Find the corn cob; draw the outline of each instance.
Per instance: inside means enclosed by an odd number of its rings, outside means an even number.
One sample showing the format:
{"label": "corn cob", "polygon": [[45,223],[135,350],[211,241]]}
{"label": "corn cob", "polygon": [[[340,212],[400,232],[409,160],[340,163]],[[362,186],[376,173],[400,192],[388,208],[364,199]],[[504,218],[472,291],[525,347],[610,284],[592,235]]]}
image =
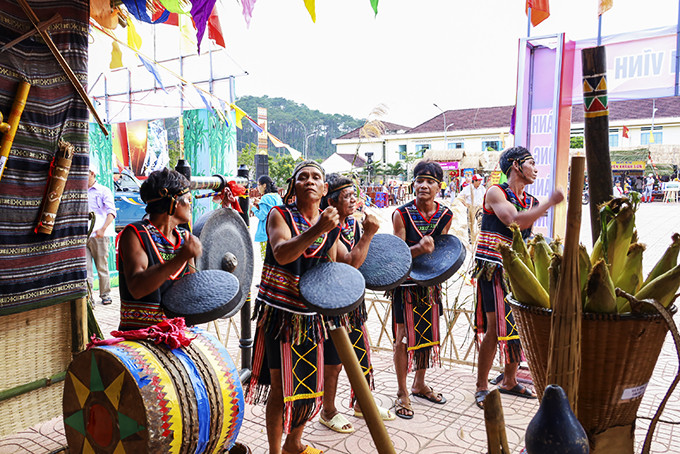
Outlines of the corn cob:
{"label": "corn cob", "polygon": [[498,248],[502,256],[504,269],[509,279],[513,295],[515,299],[525,304],[539,307],[550,308],[550,303],[548,294],[543,288],[534,275],[519,257],[517,253],[508,246],[500,243]]}
{"label": "corn cob", "polygon": [[549,298],[551,302],[555,301],[559,279],[561,269],[562,255],[553,252],[549,268]]}
{"label": "corn cob", "polygon": [[676,265],[675,267],[659,276],[643,287],[640,291],[635,294],[635,298],[639,300],[646,299],[655,299],[666,308],[674,299],[675,294],[680,286],[680,265]]}
{"label": "corn cob", "polygon": [[[632,238],[635,225],[635,213],[632,206],[627,203],[623,203],[612,221],[608,223],[606,232],[603,232],[594,245],[593,252],[591,256],[591,263],[593,264],[599,260],[604,258],[609,266],[609,273],[613,281],[617,280],[621,274]],[[606,235],[607,243],[606,258],[604,255],[604,250],[603,235]]]}
{"label": "corn cob", "polygon": [[672,244],[667,249],[661,258],[654,267],[640,288],[643,288],[650,282],[666,272],[676,266],[677,262],[678,254],[680,251],[680,234],[674,233],[672,236]]}
{"label": "corn cob", "polygon": [[546,291],[549,291],[549,268],[551,260],[552,251],[542,235],[537,233],[532,243],[534,265],[534,269],[537,279]]}
{"label": "corn cob", "polygon": [[613,283],[609,274],[608,267],[604,260],[599,260],[593,267],[589,276],[586,288],[586,300],[584,308],[585,312],[606,313],[615,313],[617,309],[615,291]]}
{"label": "corn cob", "polygon": [[[630,294],[635,294],[639,291],[643,279],[642,270],[642,265],[643,253],[645,249],[645,245],[638,243],[633,243],[629,248],[623,271],[614,285]],[[630,304],[628,300],[622,297],[617,297],[617,311],[620,313],[630,311]]]}
{"label": "corn cob", "polygon": [[525,242],[521,235],[521,231],[516,223],[512,223],[509,227],[513,234],[512,244],[512,248],[517,254],[531,272],[535,274],[534,264],[533,263]]}
{"label": "corn cob", "polygon": [[556,253],[562,255],[564,247],[563,249],[562,239],[560,238],[554,238],[550,243],[550,248],[552,249],[553,253]]}
{"label": "corn cob", "polygon": [[[589,256],[587,250],[583,244],[579,244],[579,261],[580,283],[580,287],[583,298],[588,277],[591,271],[592,267]],[[585,298],[582,299],[585,301]]]}

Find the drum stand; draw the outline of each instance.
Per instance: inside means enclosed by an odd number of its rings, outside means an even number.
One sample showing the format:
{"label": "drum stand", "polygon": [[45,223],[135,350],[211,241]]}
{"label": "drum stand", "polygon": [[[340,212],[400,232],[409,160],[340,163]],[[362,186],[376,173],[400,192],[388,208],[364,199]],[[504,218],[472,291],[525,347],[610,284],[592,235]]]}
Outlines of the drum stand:
{"label": "drum stand", "polygon": [[368,384],[361,370],[359,362],[353,349],[346,329],[339,327],[334,327],[329,324],[328,328],[333,342],[350,381],[365,418],[370,433],[379,454],[395,454],[395,450],[392,442],[387,432]]}

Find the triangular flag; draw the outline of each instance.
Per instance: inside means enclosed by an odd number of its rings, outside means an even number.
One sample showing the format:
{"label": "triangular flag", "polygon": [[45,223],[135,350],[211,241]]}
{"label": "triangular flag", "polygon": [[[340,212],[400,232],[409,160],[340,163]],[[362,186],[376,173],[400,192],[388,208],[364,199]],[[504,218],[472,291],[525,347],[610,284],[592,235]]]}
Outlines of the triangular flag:
{"label": "triangular flag", "polygon": [[212,12],[208,20],[208,37],[214,41],[218,45],[224,48],[226,47],[216,7],[214,7]]}
{"label": "triangular flag", "polygon": [[180,31],[180,50],[183,55],[189,55],[194,53],[196,49],[195,35],[194,31],[194,27],[191,18],[185,15],[179,15],[178,20]]}
{"label": "triangular flag", "polygon": [[598,15],[602,15],[605,12],[612,8],[613,4],[613,0],[598,0]]}
{"label": "triangular flag", "polygon": [[370,2],[375,14],[376,17],[378,13],[378,1],[380,0],[370,0]]}
{"label": "triangular flag", "polygon": [[216,0],[192,0],[191,14],[197,31],[196,33],[197,39],[197,50],[200,55],[200,47],[208,19],[215,6]]}
{"label": "triangular flag", "polygon": [[142,40],[140,35],[136,31],[135,27],[134,22],[131,17],[128,16],[127,25],[128,23],[127,32],[127,38],[128,46],[134,50],[139,51],[142,44]]}
{"label": "triangular flag", "polygon": [[188,2],[181,0],[160,0],[158,1],[170,12],[172,13],[187,14]]}
{"label": "triangular flag", "polygon": [[649,143],[652,144],[650,143],[655,143],[653,127],[651,130],[650,128]]}
{"label": "triangular flag", "polygon": [[242,129],[243,128],[242,123],[242,119],[248,115],[236,105],[232,103],[230,106],[235,112],[235,123],[238,129]]}
{"label": "triangular flag", "polygon": [[265,130],[251,118],[248,116],[246,116],[246,117],[249,122],[258,133],[261,133]]}
{"label": "triangular flag", "polygon": [[276,148],[286,148],[290,153],[292,158],[296,161],[301,158],[302,154],[300,152],[286,144],[269,132],[266,132],[269,138]]}
{"label": "triangular flag", "polygon": [[153,5],[152,16],[151,16],[153,23],[162,23],[170,25],[177,25],[177,14],[169,11],[157,0],[153,0]]}
{"label": "triangular flag", "polygon": [[243,9],[243,15],[247,25],[247,27],[249,27],[256,0],[241,0],[242,5]]}
{"label": "triangular flag", "polygon": [[123,67],[122,58],[122,53],[118,42],[114,41],[112,42],[111,61],[109,66],[111,70],[112,69]]}
{"label": "triangular flag", "polygon": [[316,21],[315,4],[315,0],[304,0],[304,2],[305,6],[309,13],[313,22],[315,23]]}
{"label": "triangular flag", "polygon": [[207,109],[212,113],[214,113],[212,106],[207,100],[204,96],[201,89],[198,86],[194,85],[194,87]]}
{"label": "triangular flag", "polygon": [[148,23],[161,23],[166,21],[169,15],[169,11],[164,8],[160,8],[160,12],[157,14],[153,14],[153,17],[149,17],[147,9],[147,0],[122,0],[129,12],[138,20]]}
{"label": "triangular flag", "polygon": [[525,12],[528,13],[528,10],[531,6],[531,22],[534,27],[538,25],[550,16],[549,7],[549,0],[526,0],[525,8]]}
{"label": "triangular flag", "polygon": [[138,56],[141,61],[143,65],[154,77],[157,82],[163,90],[167,92],[162,81],[154,63],[148,61],[140,55],[138,53]]}

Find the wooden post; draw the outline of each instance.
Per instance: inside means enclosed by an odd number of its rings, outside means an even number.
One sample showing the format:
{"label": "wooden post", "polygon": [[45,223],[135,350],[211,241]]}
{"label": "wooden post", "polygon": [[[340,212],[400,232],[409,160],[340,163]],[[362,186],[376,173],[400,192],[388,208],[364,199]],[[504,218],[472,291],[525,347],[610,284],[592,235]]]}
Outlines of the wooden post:
{"label": "wooden post", "polygon": [[395,454],[394,446],[387,432],[367,382],[363,374],[359,363],[350,341],[347,331],[343,328],[329,329],[330,334],[339,356],[345,369],[352,387],[358,400],[368,428],[379,454]]}
{"label": "wooden post", "polygon": [[79,298],[71,301],[71,312],[72,334],[72,351],[74,354],[85,350],[88,341],[87,316],[87,298]]}
{"label": "wooden post", "polygon": [[593,245],[599,236],[601,228],[598,206],[612,198],[613,194],[613,181],[609,149],[609,132],[606,66],[606,57],[605,46],[582,49],[582,62],[584,109],[584,133],[589,185],[592,240]]}
{"label": "wooden post", "polygon": [[504,415],[499,390],[495,389],[487,395],[484,401],[484,415],[487,437],[489,454],[510,454],[505,428]]}

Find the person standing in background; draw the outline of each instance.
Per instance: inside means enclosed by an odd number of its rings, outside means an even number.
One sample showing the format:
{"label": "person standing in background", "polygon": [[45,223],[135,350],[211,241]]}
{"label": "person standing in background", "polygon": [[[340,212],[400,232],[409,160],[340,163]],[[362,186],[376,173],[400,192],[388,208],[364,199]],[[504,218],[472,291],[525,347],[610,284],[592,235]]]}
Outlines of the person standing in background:
{"label": "person standing in background", "polygon": [[268,175],[262,175],[258,180],[257,188],[262,197],[252,200],[251,212],[258,220],[257,229],[255,235],[254,240],[260,244],[261,255],[263,260],[265,255],[267,238],[266,226],[266,222],[269,212],[273,207],[283,205],[283,202],[273,181]]}
{"label": "person standing in background", "polygon": [[646,179],[645,181],[645,185],[644,189],[643,198],[642,197],[643,202],[652,202],[653,200],[653,188],[655,180],[654,179],[653,174],[650,173]]}
{"label": "person standing in background", "polygon": [[95,222],[93,230],[87,241],[86,253],[87,261],[87,279],[91,289],[93,284],[93,259],[97,270],[99,281],[99,292],[102,304],[107,305],[112,303],[108,263],[108,259],[110,238],[115,237],[115,228],[114,221],[116,214],[114,199],[110,189],[96,182],[98,170],[95,164],[91,161],[89,170],[88,191],[88,203],[89,211],[95,213]]}
{"label": "person standing in background", "polygon": [[473,245],[481,226],[482,207],[484,200],[486,189],[482,183],[483,179],[478,173],[472,176],[472,184],[468,185],[461,191],[459,196],[461,199],[468,212],[468,230],[470,242]]}

